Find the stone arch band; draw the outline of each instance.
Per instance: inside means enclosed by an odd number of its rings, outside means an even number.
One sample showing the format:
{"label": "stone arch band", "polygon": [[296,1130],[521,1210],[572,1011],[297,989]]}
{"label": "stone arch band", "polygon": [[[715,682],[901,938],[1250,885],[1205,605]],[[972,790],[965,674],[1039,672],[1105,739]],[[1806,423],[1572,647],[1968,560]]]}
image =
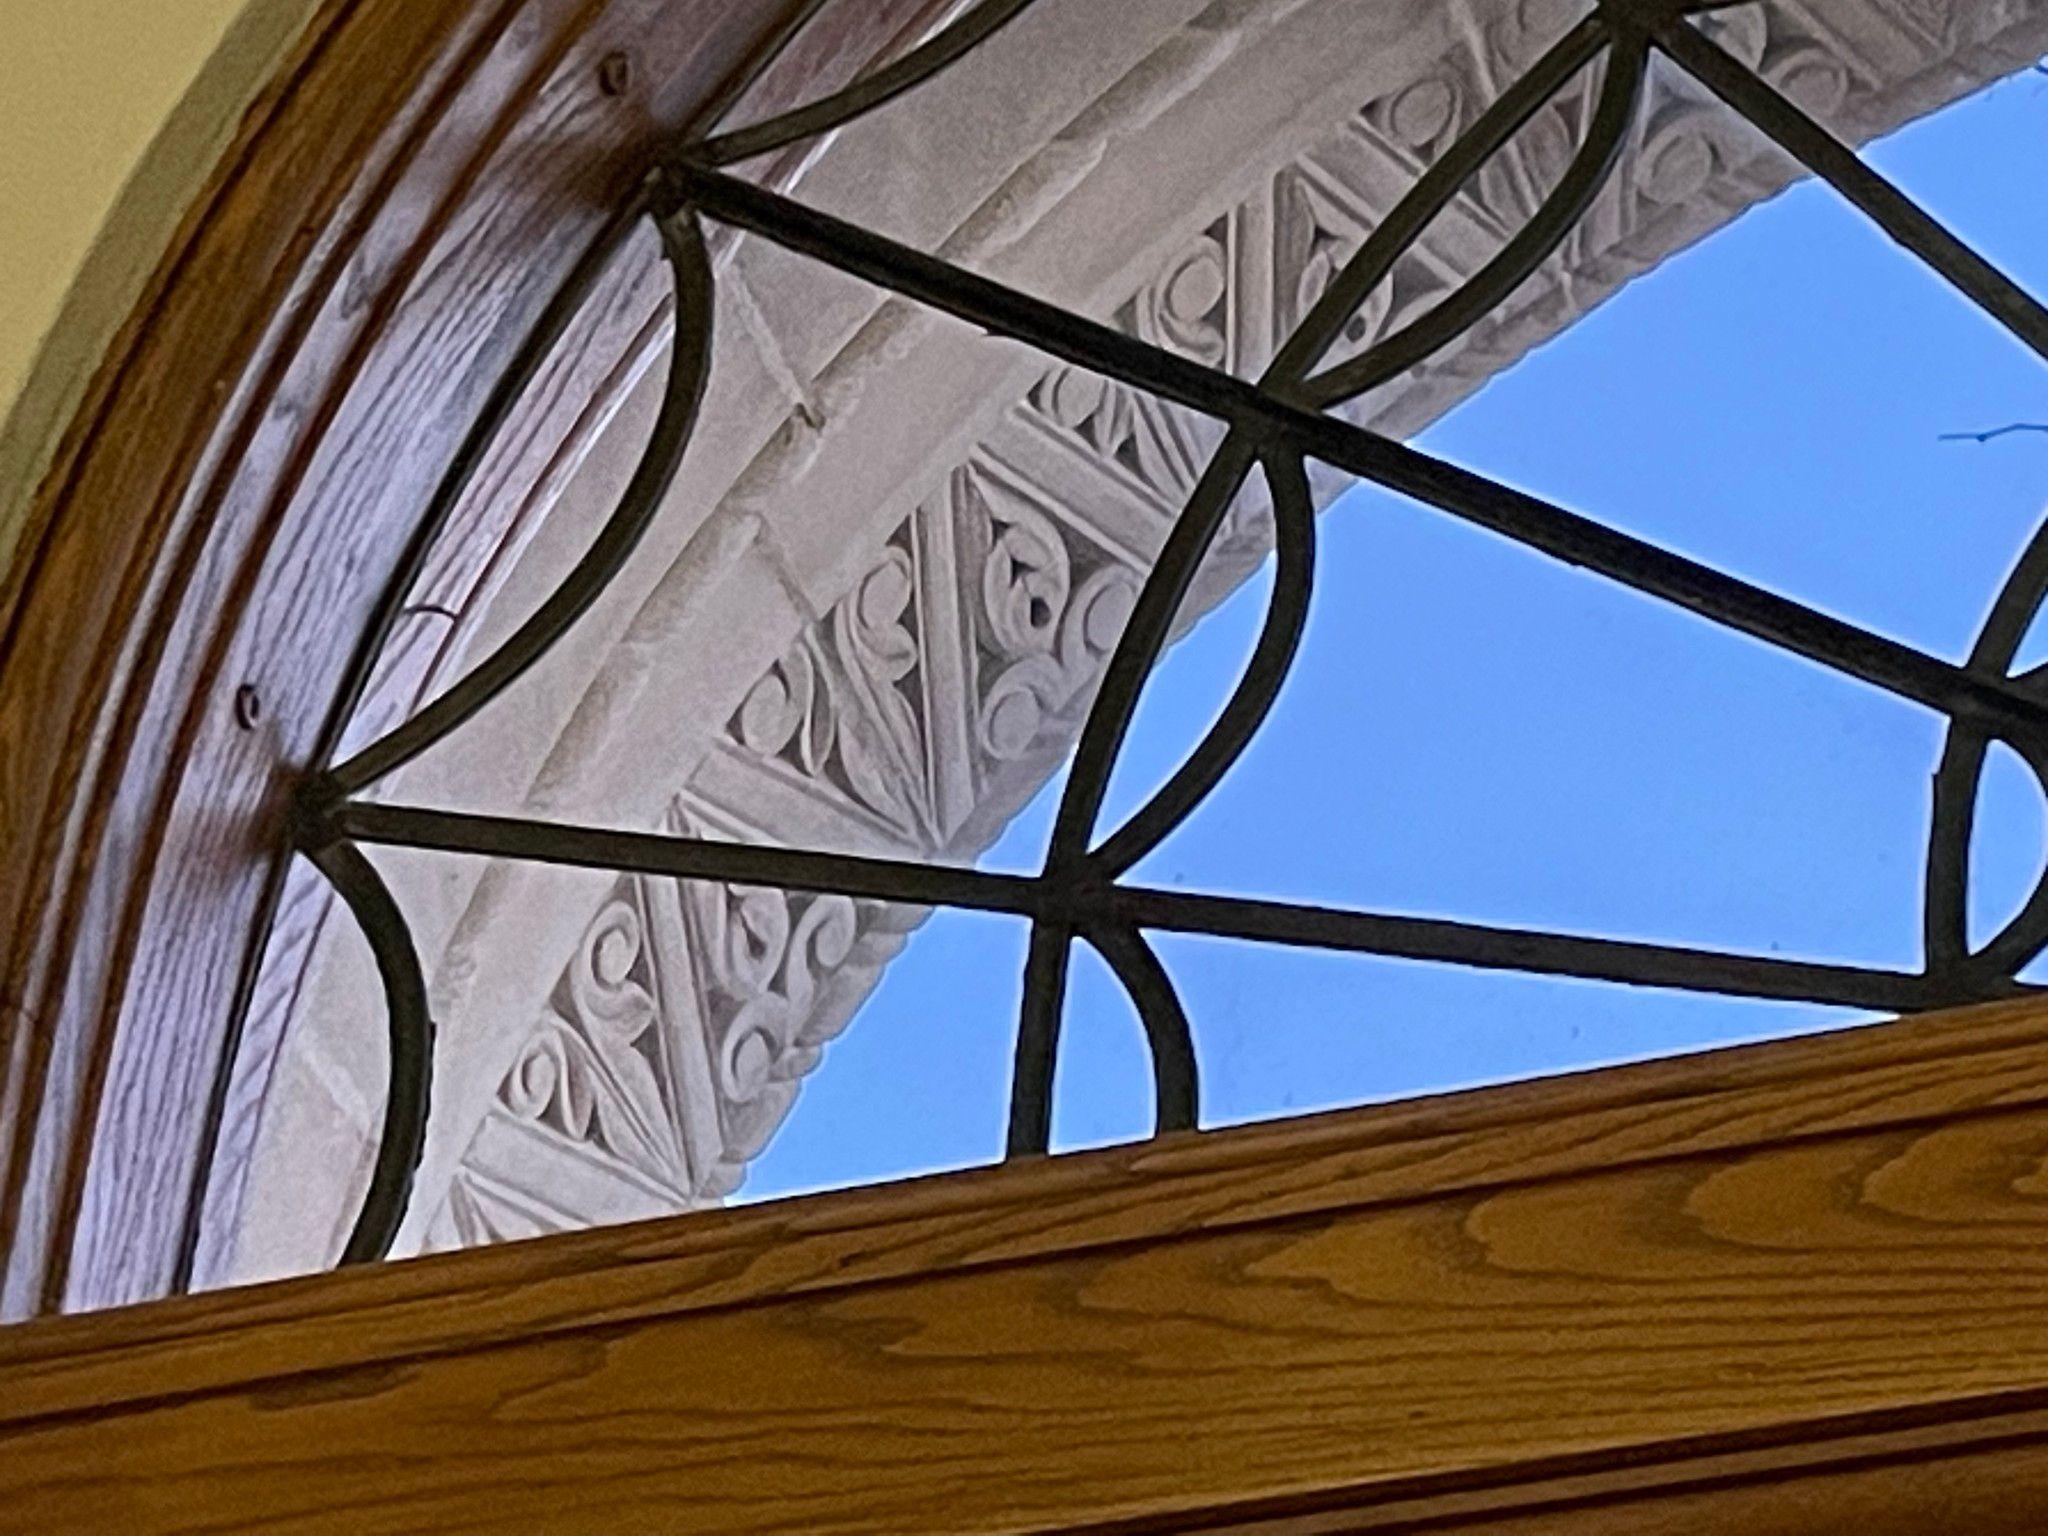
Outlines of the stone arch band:
{"label": "stone arch band", "polygon": [[[595,240],[491,396],[427,509],[332,718],[321,770],[300,793],[295,836],[369,936],[386,993],[393,1068],[375,1170],[343,1261],[369,1261],[389,1252],[404,1217],[431,1110],[432,1028],[422,970],[403,916],[361,849],[401,847],[1009,913],[1032,923],[1010,1101],[1010,1154],[1047,1151],[1068,957],[1077,937],[1099,950],[1134,1001],[1152,1054],[1157,1131],[1200,1126],[1199,1070],[1189,1021],[1147,932],[1183,932],[1679,989],[1906,1012],[2026,991],[2017,974],[2048,944],[2048,877],[2001,932],[1973,951],[1965,933],[1969,832],[1988,747],[2004,741],[2048,784],[2048,690],[2009,669],[2048,592],[2048,531],[2022,556],[1967,663],[1954,665],[1441,460],[1330,413],[1436,352],[1479,321],[1555,253],[1609,177],[1629,137],[1653,57],[1675,63],[2046,360],[2048,312],[1711,38],[1696,21],[1722,5],[1605,0],[1521,75],[1430,165],[1337,274],[1257,381],[1236,378],[736,178],[732,165],[834,129],[916,88],[1026,11],[1031,0],[984,0],[900,58],[821,100],[745,128],[702,135],[674,149]],[[685,454],[709,376],[714,280],[703,229],[708,222],[747,233],[1089,372],[1216,419],[1227,429],[1144,582],[1083,726],[1043,870],[1031,875],[450,812],[358,798],[502,694],[590,607],[633,553]],[[1314,585],[1315,527],[1305,464],[1312,458],[1937,712],[1949,734],[1934,789],[1923,966],[1909,973],[1151,888],[1126,876],[1205,799],[1258,733],[1296,657]],[[493,436],[625,238],[648,221],[659,231],[676,291],[676,338],[663,406],[626,492],[572,571],[508,639],[414,717],[340,762],[333,751],[396,615]],[[1225,708],[1165,784],[1132,816],[1097,839],[1110,774],[1183,600],[1233,501],[1256,470],[1275,508],[1276,579],[1263,630]],[[1549,194],[1493,258],[1431,309],[1344,362],[1325,363],[1347,323],[1472,177],[1572,81],[1596,69],[1601,81],[1579,145]]]}

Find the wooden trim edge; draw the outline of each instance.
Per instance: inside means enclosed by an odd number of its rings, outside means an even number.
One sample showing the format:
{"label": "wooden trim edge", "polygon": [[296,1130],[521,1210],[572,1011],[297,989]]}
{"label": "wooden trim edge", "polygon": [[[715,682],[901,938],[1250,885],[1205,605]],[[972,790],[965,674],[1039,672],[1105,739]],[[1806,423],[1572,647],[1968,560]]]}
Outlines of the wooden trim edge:
{"label": "wooden trim edge", "polygon": [[1120,1247],[1489,1192],[1760,1147],[1920,1125],[2048,1105],[2048,1005],[2026,1000],[1944,1011],[1787,1042],[1770,1042],[1558,1077],[720,1211],[712,1211],[0,1328],[0,1426],[159,1399],[172,1381],[180,1392],[228,1390],[261,1380],[480,1350],[519,1340]]}

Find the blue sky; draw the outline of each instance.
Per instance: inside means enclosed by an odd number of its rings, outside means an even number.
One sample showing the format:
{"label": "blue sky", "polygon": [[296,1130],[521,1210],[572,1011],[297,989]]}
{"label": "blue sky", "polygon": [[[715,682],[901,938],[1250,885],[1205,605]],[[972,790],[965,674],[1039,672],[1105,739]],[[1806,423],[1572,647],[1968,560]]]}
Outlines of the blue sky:
{"label": "blue sky", "polygon": [[[1134,873],[1151,883],[1897,968],[1917,966],[1929,778],[1941,745],[1935,716],[1370,487],[1358,487],[1323,514],[1317,593],[1302,654],[1266,730],[1213,798]],[[1940,441],[1941,433],[2048,418],[2048,370],[1823,187],[1799,185],[1637,283],[1481,391],[1417,441],[1439,454],[1946,658],[1961,660],[2010,565],[2048,507],[2048,435],[2020,433],[1983,445]],[[1858,1014],[1166,935],[1155,940],[1195,1028],[1209,1125],[1424,1093],[1820,1028]],[[1025,932],[1021,920],[942,911],[916,937],[812,1078],[741,1194],[751,1199],[979,1163],[1000,1156]],[[2048,76],[2021,75],[1873,146],[1867,158],[2032,292],[2048,296]],[[1055,1114],[1056,1147],[1142,1137],[1151,1123],[1149,1072],[1134,1015],[1105,966],[1077,947]],[[1175,649],[1148,687],[1104,825],[1121,817],[1169,772],[1229,691],[1261,621],[1270,578],[1262,572]],[[2042,867],[2041,793],[2014,759],[1997,756],[1980,810],[1971,919],[1984,932],[2016,908]],[[1030,868],[1043,848],[1056,781],[985,862]],[[2021,662],[2048,657],[2036,635]]]}

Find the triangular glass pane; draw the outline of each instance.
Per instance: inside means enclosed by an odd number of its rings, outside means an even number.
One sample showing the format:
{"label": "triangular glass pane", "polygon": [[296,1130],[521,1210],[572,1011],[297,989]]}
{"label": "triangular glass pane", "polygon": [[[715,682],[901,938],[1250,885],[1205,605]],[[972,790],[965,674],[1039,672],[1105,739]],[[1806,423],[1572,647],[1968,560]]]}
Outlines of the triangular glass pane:
{"label": "triangular glass pane", "polygon": [[[2048,442],[1981,445],[1947,435],[2009,418],[2018,402],[2042,399],[2048,377],[2040,361],[1824,184],[1808,180],[1739,214],[1725,229],[1645,272],[1423,433],[1417,446],[1949,660],[1967,657],[1980,623],[2048,503]],[[2035,150],[2025,143],[1979,144],[1973,152],[2032,171]],[[1893,144],[1940,131],[1940,113],[1900,132]]]}
{"label": "triangular glass pane", "polygon": [[1139,882],[1543,929],[1907,969],[1917,966],[1929,772],[1941,746],[1938,722],[1921,709],[1381,491],[1359,488],[1320,518],[1320,576],[1304,646],[1271,719],[1215,794],[1132,872]]}
{"label": "triangular glass pane", "polygon": [[[877,363],[890,386],[804,395],[803,384],[845,373],[842,328],[878,295],[871,286],[749,237],[720,272],[716,354],[701,427],[653,528],[594,605],[525,677],[378,795],[456,809],[903,860],[966,864],[983,856],[1059,768],[1171,520],[1223,428],[1134,391],[922,312],[891,334],[908,350]],[[612,507],[646,437],[647,410],[631,410],[608,428],[477,624],[474,651],[522,621],[571,569]],[[1234,530],[1193,602],[1203,610],[1258,559],[1256,530]],[[959,394],[989,402],[962,427]],[[1043,843],[1010,865],[1038,869]]]}

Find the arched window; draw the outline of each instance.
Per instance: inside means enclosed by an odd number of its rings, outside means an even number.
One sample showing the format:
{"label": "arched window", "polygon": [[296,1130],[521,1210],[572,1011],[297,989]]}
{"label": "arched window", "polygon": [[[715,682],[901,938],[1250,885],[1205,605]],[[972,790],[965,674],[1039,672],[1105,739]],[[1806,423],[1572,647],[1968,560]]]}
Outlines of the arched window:
{"label": "arched window", "polygon": [[[924,908],[1002,913],[1029,927],[1007,1102],[1010,1156],[1048,1151],[1065,995],[1078,946],[1105,962],[1142,1021],[1156,1131],[1204,1124],[1202,1034],[1160,953],[1160,935],[1191,935],[1894,1014],[2015,994],[2048,937],[2048,886],[1986,935],[1969,931],[1972,821],[1989,754],[2003,744],[2039,776],[2048,707],[2017,659],[2048,586],[2048,545],[2028,546],[1965,659],[1951,660],[1407,443],[1419,369],[1479,337],[1512,350],[1531,288],[1606,285],[1643,196],[1696,221],[1644,241],[1666,251],[1741,205],[1708,207],[1731,163],[1751,178],[1744,202],[1802,168],[2038,355],[2048,356],[2048,313],[1824,127],[1842,92],[1780,8],[1609,1],[1555,18],[1513,9],[1523,35],[1480,47],[1498,79],[1425,73],[1374,100],[1378,132],[1413,165],[1398,200],[1366,219],[1310,176],[1269,195],[1333,203],[1307,222],[1256,340],[1238,318],[1232,230],[1221,226],[1131,307],[1104,321],[988,273],[1003,237],[976,238],[971,217],[933,249],[825,210],[755,174],[884,109],[915,113],[919,92],[1029,30],[1026,0],[981,0],[883,67],[809,105],[676,144],[590,248],[486,406],[422,522],[350,685],[360,699],[407,616],[420,613],[424,571],[502,423],[628,241],[657,238],[674,297],[675,339],[641,422],[639,453],[582,553],[431,702],[388,730],[361,732],[362,712],[338,711],[325,765],[299,795],[294,835],[369,937],[389,1017],[390,1080],[374,1176],[344,1257],[380,1257],[398,1236],[433,1112],[434,1006],[412,931],[364,849],[413,849],[664,880],[685,894],[665,918],[625,888],[603,908],[564,984],[619,1031],[552,1034],[515,1061],[505,1091],[532,1116],[617,1142],[659,1139],[686,1071],[640,1037],[652,992],[636,970],[667,920],[756,988],[729,981],[696,1070],[718,1077],[698,1109],[736,1118],[710,1161],[740,1164],[774,1130],[802,1072],[849,1014]],[[1258,734],[1287,681],[1318,586],[1316,514],[1334,471],[1916,705],[1941,724],[1926,847],[1924,946],[1912,968],[1809,959],[1200,890],[1144,877],[1141,863],[1205,802]],[[553,817],[450,810],[379,791],[537,668],[624,574],[721,387],[712,338],[762,305],[730,254],[740,238],[863,285],[870,295],[830,362],[795,385],[794,434],[841,413],[872,360],[911,351],[922,326],[1036,360],[1029,404],[1052,427],[1182,495],[1139,563],[1089,558],[985,462],[956,470],[944,493],[973,514],[905,522],[872,566],[740,698],[722,747],[824,783],[859,816],[914,832],[889,856],[720,821],[715,792],[642,832]],[[1302,8],[1217,3],[1181,22],[1048,141],[981,209],[1057,199],[1104,151]],[[1145,687],[1176,634],[1259,564],[1273,550],[1269,592],[1241,677],[1155,787],[1113,817],[1104,808]],[[929,683],[931,627],[949,621],[975,638],[959,747],[939,739],[915,692]],[[1028,869],[974,867],[972,855],[1057,768],[1069,745],[1042,858]],[[1518,177],[1513,214],[1448,271],[1431,247],[1489,176]],[[786,432],[752,461],[773,470],[819,448]],[[699,567],[747,533],[737,517],[692,546]],[[1728,148],[1737,132],[1776,147],[1762,171]],[[1861,105],[1864,133],[1914,107]],[[1678,105],[1722,126],[1674,134]],[[1595,249],[1593,216],[1622,221]],[[996,787],[991,765],[1029,764]]]}
{"label": "arched window", "polygon": [[1991,0],[1798,0],[1693,8],[1567,0],[1209,0],[673,4],[366,0],[317,9],[227,146],[37,485],[0,600],[0,913],[0,1316],[102,1305],[332,1265],[382,1164],[356,1254],[433,1250],[1112,1142],[1610,1065],[2027,992],[2039,976],[2041,786],[2029,736],[2038,661],[2040,203],[2028,190],[2048,15]]}

